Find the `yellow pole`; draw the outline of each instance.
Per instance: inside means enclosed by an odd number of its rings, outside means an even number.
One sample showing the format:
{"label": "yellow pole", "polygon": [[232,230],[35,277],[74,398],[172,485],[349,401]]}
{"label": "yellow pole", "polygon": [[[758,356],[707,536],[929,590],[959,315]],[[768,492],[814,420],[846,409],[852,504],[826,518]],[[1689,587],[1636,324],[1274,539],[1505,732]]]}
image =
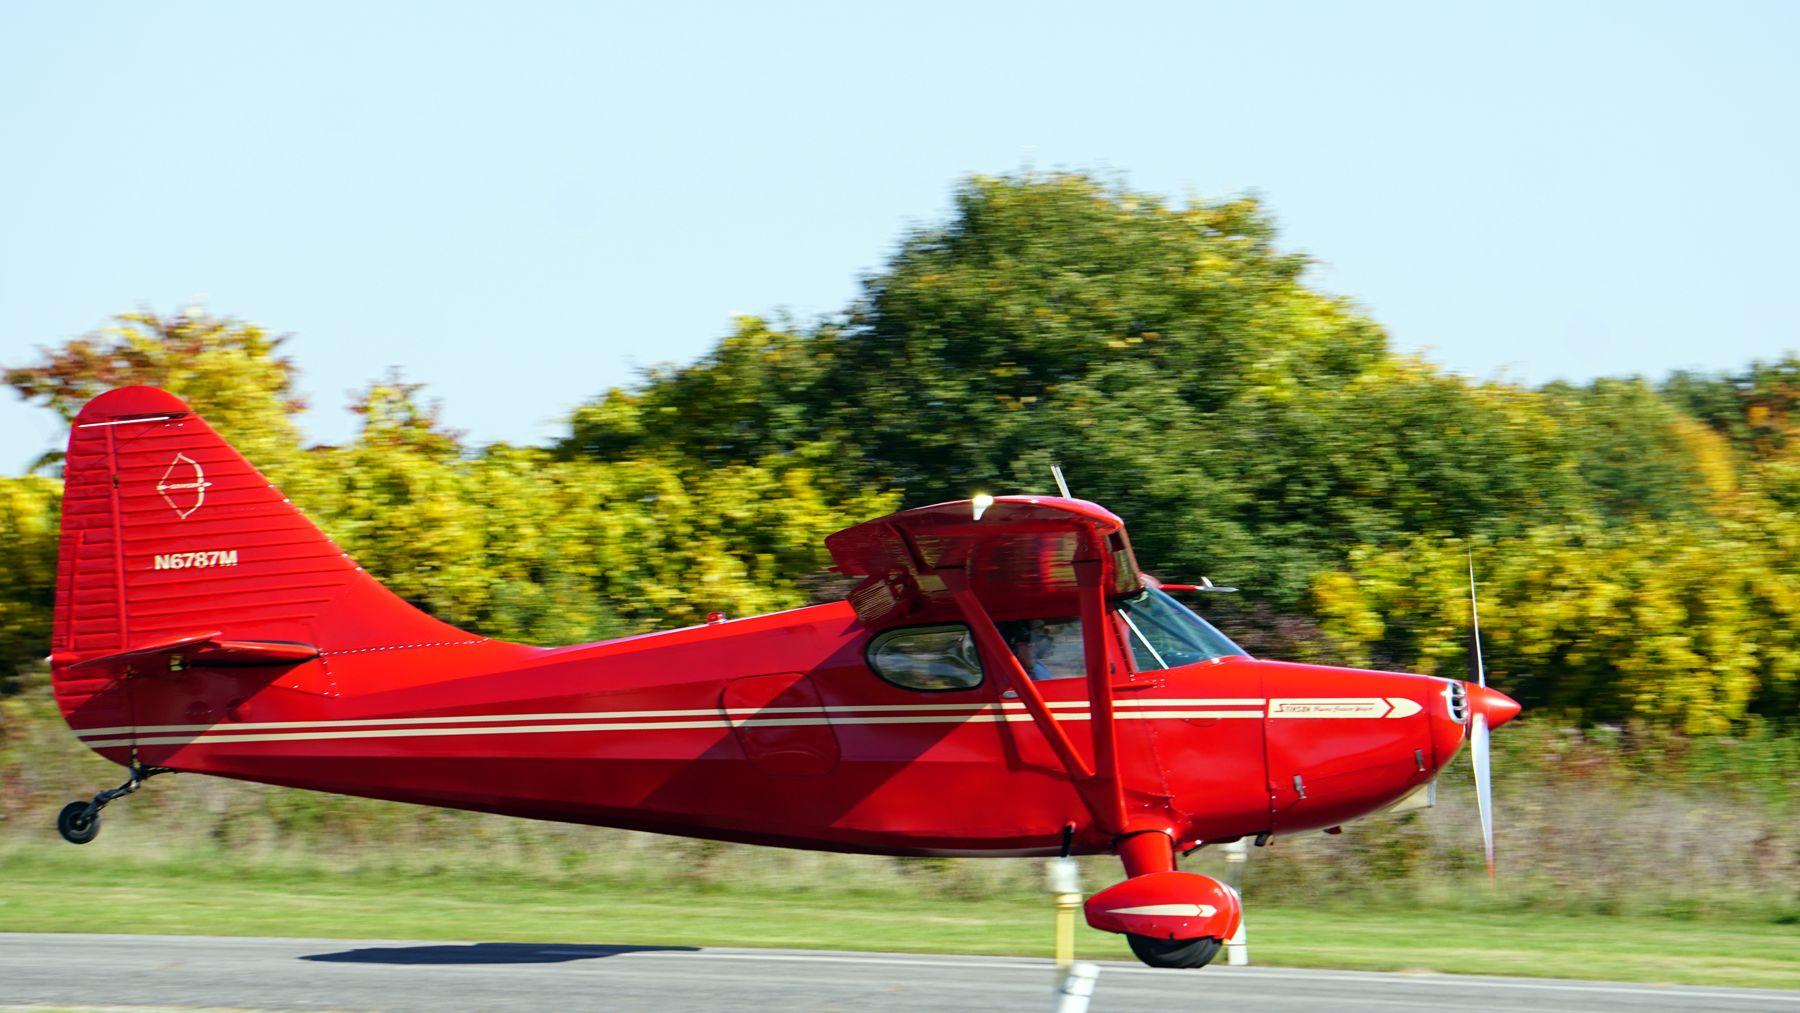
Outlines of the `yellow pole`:
{"label": "yellow pole", "polygon": [[1056,961],[1059,968],[1067,968],[1073,963],[1074,931],[1074,911],[1079,902],[1079,895],[1065,895],[1057,896]]}

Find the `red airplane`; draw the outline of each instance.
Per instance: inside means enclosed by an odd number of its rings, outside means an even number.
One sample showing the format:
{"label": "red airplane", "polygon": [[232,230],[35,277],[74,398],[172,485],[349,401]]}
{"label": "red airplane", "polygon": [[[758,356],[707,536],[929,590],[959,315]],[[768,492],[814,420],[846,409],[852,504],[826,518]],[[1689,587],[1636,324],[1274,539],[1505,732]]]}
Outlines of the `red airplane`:
{"label": "red airplane", "polygon": [[102,808],[161,772],[178,771],[515,816],[785,847],[910,856],[1037,856],[1116,853],[1128,878],[1086,900],[1089,924],[1127,935],[1135,954],[1154,967],[1203,967],[1242,915],[1236,891],[1205,875],[1177,871],[1177,856],[1204,844],[1326,829],[1383,809],[1419,805],[1470,729],[1488,845],[1486,733],[1518,713],[1516,702],[1476,682],[1256,660],[1187,608],[1138,568],[1121,519],[1093,503],[1065,497],[986,497],[907,510],[837,532],[826,543],[840,572],[861,579],[846,601],[579,646],[539,649],[456,630],[402,601],[352,561],[185,403],[158,388],[126,387],[95,397],[73,422],[67,458],[51,665],[55,694],[69,724],[88,747],[130,770],[125,784],[62,809],[58,830],[75,844],[94,839]]}

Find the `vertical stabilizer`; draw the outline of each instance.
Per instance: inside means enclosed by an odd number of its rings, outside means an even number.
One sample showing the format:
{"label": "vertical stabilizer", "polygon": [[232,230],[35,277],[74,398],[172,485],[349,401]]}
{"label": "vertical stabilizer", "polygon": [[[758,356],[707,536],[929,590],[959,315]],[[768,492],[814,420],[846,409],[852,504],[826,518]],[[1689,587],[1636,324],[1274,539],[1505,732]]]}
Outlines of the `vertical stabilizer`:
{"label": "vertical stabilizer", "polygon": [[203,420],[176,397],[154,387],[126,387],[103,394],[86,405],[72,425],[67,456],[52,650],[53,680],[63,712],[77,728],[132,724],[128,694],[119,689],[128,672],[168,644],[207,642],[254,664],[280,664],[284,645],[305,645],[292,656],[482,640],[430,617],[398,598],[359,567]]}

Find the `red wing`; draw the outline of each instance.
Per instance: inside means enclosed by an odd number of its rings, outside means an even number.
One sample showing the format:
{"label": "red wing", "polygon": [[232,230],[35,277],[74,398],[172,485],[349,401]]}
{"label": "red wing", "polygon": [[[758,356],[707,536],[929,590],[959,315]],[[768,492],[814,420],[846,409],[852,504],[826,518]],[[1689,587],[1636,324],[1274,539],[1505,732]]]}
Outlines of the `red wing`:
{"label": "red wing", "polygon": [[840,572],[866,578],[850,595],[851,603],[865,623],[893,616],[956,610],[936,571],[966,568],[974,592],[998,613],[1043,614],[1073,612],[1077,585],[1073,562],[1098,558],[1103,564],[1102,584],[1110,598],[1135,594],[1143,585],[1122,521],[1106,509],[1084,500],[1022,496],[998,498],[976,519],[972,501],[955,501],[904,511],[838,531],[825,541]]}

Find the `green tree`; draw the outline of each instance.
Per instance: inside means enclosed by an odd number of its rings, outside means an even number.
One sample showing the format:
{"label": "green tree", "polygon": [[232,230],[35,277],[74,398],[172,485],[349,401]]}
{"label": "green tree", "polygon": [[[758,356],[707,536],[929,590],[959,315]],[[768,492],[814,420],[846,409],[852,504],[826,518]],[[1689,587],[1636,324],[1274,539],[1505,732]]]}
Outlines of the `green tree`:
{"label": "green tree", "polygon": [[68,422],[86,402],[106,390],[127,385],[158,385],[202,410],[206,418],[258,467],[279,478],[300,462],[300,440],[294,417],[306,407],[294,388],[296,371],[291,360],[277,353],[283,341],[257,325],[189,310],[166,317],[147,312],[121,314],[109,325],[53,349],[43,349],[38,363],[5,370],[5,379],[24,399],[40,401]]}
{"label": "green tree", "polygon": [[0,696],[15,690],[20,672],[49,653],[56,570],[61,481],[33,475],[15,478],[0,478]]}
{"label": "green tree", "polygon": [[[1495,684],[1532,709],[1547,709],[1590,721],[1647,720],[1701,734],[1727,731],[1755,710],[1778,707],[1800,671],[1793,629],[1800,597],[1794,575],[1750,530],[1646,521],[1622,527],[1591,519],[1574,524],[1533,529],[1516,538],[1477,543],[1485,662]],[[1467,541],[1420,537],[1399,546],[1357,548],[1347,570],[1322,573],[1312,589],[1327,632],[1362,647],[1359,662],[1377,656],[1408,671],[1462,677],[1469,625]]]}
{"label": "green tree", "polygon": [[[1078,494],[1107,504],[1129,521],[1141,560],[1172,578],[1208,574],[1247,587],[1249,602],[1222,611],[1286,631],[1266,639],[1313,656],[1433,670],[1460,661],[1466,610],[1455,549],[1473,542],[1496,554],[1497,609],[1519,610],[1519,647],[1498,632],[1497,659],[1530,702],[1606,721],[1645,717],[1710,731],[1793,698],[1784,634],[1800,462],[1785,428],[1800,389],[1794,362],[1755,367],[1741,378],[1677,378],[1659,389],[1636,379],[1532,389],[1466,380],[1388,352],[1381,329],[1349,304],[1306,285],[1306,258],[1279,250],[1270,216],[1253,200],[1179,206],[1075,174],[968,180],[946,222],[912,232],[843,317],[800,329],[747,319],[700,363],[652,372],[636,389],[614,392],[580,412],[564,456],[622,462],[639,453],[721,469],[820,450],[846,488],[893,490],[909,506],[984,491],[1050,492],[1049,465],[1063,464]],[[1709,557],[1730,567],[1727,579],[1699,582],[1678,577]]]}
{"label": "green tree", "polygon": [[[344,446],[300,449],[294,422],[293,369],[261,327],[194,314],[164,318],[136,313],[7,374],[17,389],[71,419],[88,398],[123,382],[163,386],[185,399],[256,463],[353,556],[398,594],[447,621],[493,636],[543,643],[567,643],[698,622],[711,610],[750,614],[803,604],[808,596],[799,579],[825,569],[824,534],[894,506],[880,491],[839,487],[829,452],[811,443],[757,462],[708,464],[647,441],[632,443],[617,461],[502,445],[473,449],[442,425],[437,408],[396,372],[369,386],[351,408],[363,418],[358,437]],[[26,477],[0,487],[0,566],[13,578],[0,601],[0,678],[45,653],[53,592],[58,482]],[[604,409],[634,427],[643,409],[627,394]]]}
{"label": "green tree", "polygon": [[1347,548],[1431,530],[1460,535],[1513,533],[1582,505],[1582,471],[1540,396],[1501,385],[1480,386],[1389,355],[1381,329],[1346,302],[1306,286],[1306,258],[1279,250],[1268,212],[1251,199],[1181,206],[1075,175],[972,178],[959,192],[949,221],[910,234],[844,318],[800,333],[748,319],[699,364],[653,372],[636,391],[616,391],[580,412],[564,452],[617,461],[646,447],[713,466],[756,461],[810,444],[827,445],[847,486],[893,490],[910,506],[985,491],[1050,492],[1050,464],[1062,463],[1079,495],[1105,502],[1129,521],[1143,559],[1172,573],[1227,575],[1288,615],[1302,608],[1314,574],[1343,562]]}

